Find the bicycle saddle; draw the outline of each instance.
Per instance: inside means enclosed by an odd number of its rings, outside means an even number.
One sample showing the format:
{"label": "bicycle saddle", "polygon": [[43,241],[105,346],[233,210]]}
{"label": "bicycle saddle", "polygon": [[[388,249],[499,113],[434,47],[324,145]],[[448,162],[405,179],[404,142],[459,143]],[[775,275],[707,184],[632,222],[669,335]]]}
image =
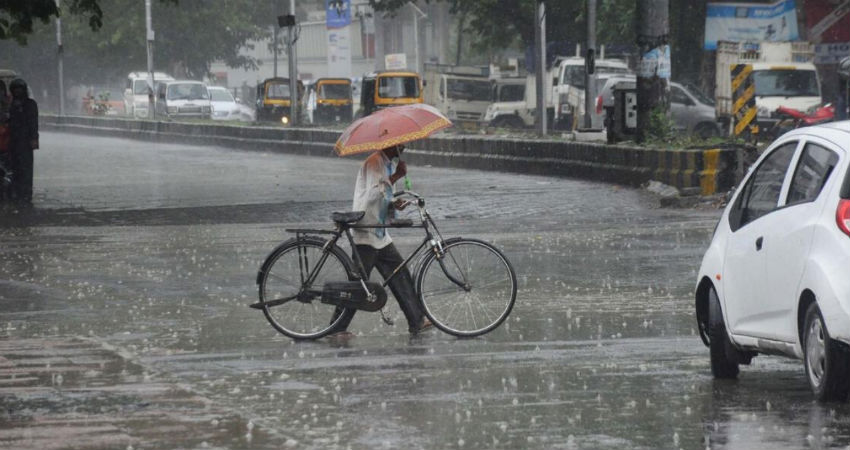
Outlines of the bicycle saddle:
{"label": "bicycle saddle", "polygon": [[332,212],[331,218],[334,222],[339,223],[349,224],[354,223],[358,221],[364,217],[366,211],[354,211],[350,212]]}

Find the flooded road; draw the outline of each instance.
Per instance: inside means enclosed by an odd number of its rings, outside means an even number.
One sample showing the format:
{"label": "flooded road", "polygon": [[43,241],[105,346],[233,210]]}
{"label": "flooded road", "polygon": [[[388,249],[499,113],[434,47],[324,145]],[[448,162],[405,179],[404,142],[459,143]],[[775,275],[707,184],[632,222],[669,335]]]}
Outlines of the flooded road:
{"label": "flooded road", "polygon": [[[396,302],[387,302],[395,327],[385,326],[378,314],[358,313],[352,325],[353,339],[295,342],[276,333],[259,312],[246,307],[257,299],[256,271],[289,227],[327,227],[330,212],[348,210],[359,161],[45,133],[36,155],[35,210],[0,212],[0,448],[441,449],[763,449],[844,448],[850,445],[850,407],[818,404],[813,401],[799,361],[759,356],[734,382],[712,380],[706,350],[696,333],[692,296],[697,268],[720,211],[658,209],[656,199],[642,191],[574,180],[425,167],[409,167],[415,190],[425,196],[443,235],[483,238],[500,246],[517,270],[519,289],[516,306],[504,326],[478,339],[457,339],[435,330],[411,338]],[[418,230],[392,231],[403,255],[422,240]]]}

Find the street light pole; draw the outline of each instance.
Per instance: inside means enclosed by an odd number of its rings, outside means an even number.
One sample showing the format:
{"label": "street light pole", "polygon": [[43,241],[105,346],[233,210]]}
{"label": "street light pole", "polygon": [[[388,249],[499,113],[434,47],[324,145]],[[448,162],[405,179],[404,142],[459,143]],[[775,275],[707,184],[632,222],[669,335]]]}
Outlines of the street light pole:
{"label": "street light pole", "polygon": [[587,0],[587,42],[585,54],[585,96],[584,103],[585,107],[584,124],[584,128],[588,129],[592,128],[592,116],[594,109],[594,100],[596,99],[595,84],[595,76],[596,28],[596,0]]}
{"label": "street light pole", "polygon": [[[288,52],[289,74],[290,98],[290,117],[292,125],[300,125],[298,104],[299,100],[297,86],[297,52],[296,43],[297,39],[295,22],[288,30]],[[295,5],[295,0],[290,0],[290,13],[294,19],[296,14]]]}
{"label": "street light pole", "polygon": [[145,0],[146,24],[146,38],[147,66],[148,78],[147,82],[148,88],[148,118],[153,120],[155,101],[154,91],[153,56],[153,48],[155,36],[152,27],[151,0]]}
{"label": "street light pole", "polygon": [[547,135],[546,94],[546,87],[550,80],[546,80],[546,68],[545,5],[543,1],[538,1],[535,16],[535,35],[536,87],[536,105],[537,127],[538,134],[542,136]]}
{"label": "street light pole", "polygon": [[413,3],[409,3],[413,10],[413,27],[415,51],[414,53],[415,57],[415,62],[414,71],[422,74],[421,63],[419,35],[419,20],[427,18],[429,16],[425,13]]}
{"label": "street light pole", "polygon": [[[59,16],[57,16],[56,23],[57,50],[58,64],[58,76],[59,98],[59,115],[64,117],[65,113],[64,103],[65,103],[64,85],[63,64],[63,48],[61,28],[61,11]],[[60,0],[56,0],[57,9],[60,9]]]}
{"label": "street light pole", "polygon": [[[276,78],[278,77],[278,57],[279,47],[278,26],[273,26],[273,77]],[[272,4],[273,14],[277,15],[278,10],[277,6],[279,1],[275,0],[272,0]]]}

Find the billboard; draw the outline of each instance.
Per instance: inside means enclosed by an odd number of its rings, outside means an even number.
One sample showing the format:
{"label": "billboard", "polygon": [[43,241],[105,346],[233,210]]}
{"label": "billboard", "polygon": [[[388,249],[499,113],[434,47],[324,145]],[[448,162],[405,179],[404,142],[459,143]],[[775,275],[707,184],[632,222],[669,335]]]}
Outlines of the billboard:
{"label": "billboard", "polygon": [[335,28],[340,28],[348,26],[351,22],[351,15],[350,0],[325,0],[326,8],[326,27],[330,29]]}
{"label": "billboard", "polygon": [[704,45],[705,50],[716,50],[718,40],[745,42],[776,41],[792,41],[799,40],[795,0],[781,0],[771,3],[707,3],[707,9]]}
{"label": "billboard", "polygon": [[350,0],[325,0],[326,6],[327,47],[327,76],[340,77],[350,78],[352,73],[350,34],[351,15]]}

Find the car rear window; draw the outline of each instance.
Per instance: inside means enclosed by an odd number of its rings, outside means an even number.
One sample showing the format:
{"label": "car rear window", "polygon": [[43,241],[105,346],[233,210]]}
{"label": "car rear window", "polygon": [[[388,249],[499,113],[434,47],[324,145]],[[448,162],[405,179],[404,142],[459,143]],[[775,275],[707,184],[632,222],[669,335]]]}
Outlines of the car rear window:
{"label": "car rear window", "polygon": [[731,231],[736,231],[743,226],[777,209],[782,184],[796,148],[798,142],[789,142],[775,149],[760,163],[741,190],[729,214],[729,220]]}
{"label": "car rear window", "polygon": [[841,197],[842,198],[846,199],[850,199],[850,168],[848,168],[845,175],[845,179],[840,193]]}
{"label": "car rear window", "polygon": [[815,200],[828,180],[836,166],[839,158],[837,154],[821,146],[811,143],[807,143],[804,149],[792,179],[788,196],[787,205],[807,202]]}

